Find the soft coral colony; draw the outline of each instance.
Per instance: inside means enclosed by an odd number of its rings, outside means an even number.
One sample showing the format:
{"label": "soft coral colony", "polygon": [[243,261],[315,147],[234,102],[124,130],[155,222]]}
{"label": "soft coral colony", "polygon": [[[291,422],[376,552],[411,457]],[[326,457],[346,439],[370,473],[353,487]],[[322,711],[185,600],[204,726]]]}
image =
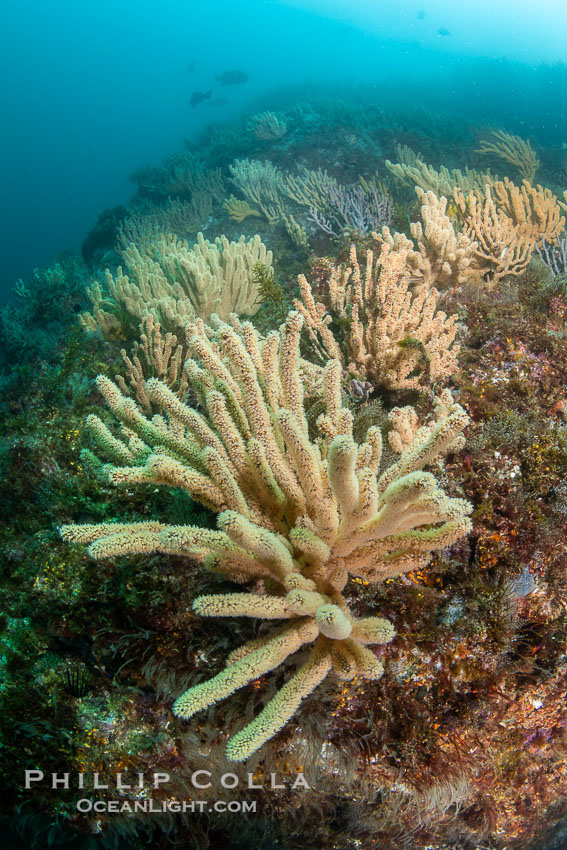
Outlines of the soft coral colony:
{"label": "soft coral colony", "polygon": [[[194,611],[203,616],[249,617],[275,621],[272,630],[231,652],[225,669],[209,680],[192,687],[175,701],[174,712],[187,719],[278,666],[297,651],[308,650],[295,672],[252,722],[232,737],[226,746],[229,760],[243,761],[277,733],[331,671],[341,679],[379,679],[384,668],[370,646],[391,642],[395,633],[392,624],[377,615],[357,619],[350,611],[343,592],[351,576],[375,582],[427,565],[433,552],[450,546],[469,531],[472,507],[465,499],[448,497],[427,467],[461,446],[468,416],[446,390],[438,397],[434,416],[419,427],[413,408],[393,409],[387,452],[380,426],[371,425],[361,441],[354,438],[352,411],[343,403],[341,362],[331,358],[320,368],[300,356],[301,314],[293,310],[279,330],[261,336],[252,324],[232,315],[226,323],[213,315],[209,326],[199,319],[187,325],[188,357],[185,366],[195,407],[181,401],[164,382],[151,377],[145,384],[149,398],[159,413],[150,418],[107,377],[99,376],[97,384],[121,426],[119,437],[94,414],[87,419],[89,428],[108,464],[88,453],[84,458],[113,484],[125,486],[143,482],[181,488],[218,514],[217,530],[150,522],[63,526],[62,535],[66,541],[89,544],[89,554],[96,559],[161,552],[203,562],[205,567],[229,580],[250,585],[248,592],[202,595],[194,601]],[[308,408],[313,399],[323,406],[314,429],[309,425]]]}

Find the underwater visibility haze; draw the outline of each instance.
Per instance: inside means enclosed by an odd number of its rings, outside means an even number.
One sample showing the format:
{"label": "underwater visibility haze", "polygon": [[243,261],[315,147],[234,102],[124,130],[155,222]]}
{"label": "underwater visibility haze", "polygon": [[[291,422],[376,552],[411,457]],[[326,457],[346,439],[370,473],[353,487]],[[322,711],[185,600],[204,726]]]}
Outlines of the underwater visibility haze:
{"label": "underwater visibility haze", "polygon": [[567,7],[557,2],[404,3],[331,0],[77,3],[32,1],[2,11],[3,253],[0,313],[0,467],[3,477],[0,640],[1,824],[7,847],[128,850],[142,846],[240,850],[413,848],[422,850],[558,850],[567,844]]}

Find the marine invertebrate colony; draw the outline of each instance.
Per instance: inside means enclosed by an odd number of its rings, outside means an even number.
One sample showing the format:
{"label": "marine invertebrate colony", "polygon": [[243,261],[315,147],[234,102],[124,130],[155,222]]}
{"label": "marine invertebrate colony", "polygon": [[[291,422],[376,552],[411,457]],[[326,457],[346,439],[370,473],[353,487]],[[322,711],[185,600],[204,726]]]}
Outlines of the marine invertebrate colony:
{"label": "marine invertebrate colony", "polygon": [[421,221],[410,224],[411,240],[403,233],[391,233],[388,227],[382,228],[380,239],[395,249],[405,253],[407,268],[420,286],[429,287],[446,288],[461,284],[471,278],[476,277],[488,270],[486,262],[479,258],[476,243],[465,233],[457,232],[447,212],[447,198],[443,196],[439,197],[432,191],[425,191],[416,185],[416,192],[421,205]]}
{"label": "marine invertebrate colony", "polygon": [[164,205],[156,206],[142,205],[121,222],[117,229],[119,250],[127,252],[130,245],[134,243],[140,247],[159,239],[161,234],[166,233],[174,234],[185,239],[189,234],[198,232],[204,227],[212,212],[213,206],[213,198],[211,194],[202,190],[196,190],[192,195],[190,201],[169,198]]}
{"label": "marine invertebrate colony", "polygon": [[276,141],[283,137],[287,132],[287,124],[284,117],[273,112],[266,111],[252,116],[250,120],[247,124],[247,130],[255,135],[256,138],[262,141]]}
{"label": "marine invertebrate colony", "polygon": [[272,260],[272,252],[268,251],[258,235],[248,240],[243,236],[236,242],[230,242],[223,236],[211,243],[199,232],[196,244],[190,249],[186,240],[180,240],[171,234],[161,234],[154,241],[138,247],[134,242],[122,252],[131,276],[124,275],[120,266],[115,277],[107,270],[107,292],[96,282],[86,291],[93,305],[92,313],[84,313],[79,316],[80,323],[88,330],[95,331],[100,329],[107,337],[124,333],[124,325],[133,322],[137,325],[144,316],[151,314],[166,331],[174,332],[182,340],[185,325],[197,317],[208,319],[214,311],[225,319],[233,311],[253,316],[260,306],[253,273],[254,266],[259,262],[270,268]]}
{"label": "marine invertebrate colony", "polygon": [[101,448],[117,464],[104,467],[110,481],[121,486],[142,483],[167,484],[185,489],[192,497],[219,512],[217,531],[190,526],[169,526],[159,522],[63,526],[64,540],[87,543],[93,559],[133,553],[172,553],[204,561],[206,567],[236,582],[261,581],[262,591],[201,596],[194,601],[195,610],[205,616],[243,616],[284,621],[265,637],[247,643],[229,656],[226,669],[211,679],[190,689],[174,703],[177,715],[188,718],[277,666],[302,647],[310,647],[308,659],[250,724],[228,741],[227,754],[234,761],[244,760],[283,727],[303,700],[333,669],[341,678],[379,678],[383,666],[366,645],[387,642],[393,638],[394,628],[380,617],[354,618],[341,592],[352,574],[375,582],[426,564],[434,550],[445,548],[469,531],[471,506],[462,499],[448,497],[424,468],[454,444],[469,420],[462,407],[447,404],[435,425],[417,429],[395,463],[381,471],[382,437],[379,427],[369,427],[364,443],[354,441],[352,413],[341,405],[341,365],[331,359],[321,374],[326,411],[317,420],[319,436],[311,441],[303,402],[307,377],[298,350],[303,317],[292,311],[282,329],[261,339],[250,323],[218,323],[215,334],[199,321],[188,332],[193,359],[187,360],[188,376],[205,412],[201,414],[182,403],[167,386],[155,378],[147,381],[148,396],[164,413],[150,419],[105,376],[97,384],[122,425],[122,439],[115,437],[96,415],[87,421]]}
{"label": "marine invertebrate colony", "polygon": [[[361,271],[354,244],[351,248],[349,265],[344,269],[333,269],[329,282],[328,305],[338,316],[350,320],[346,343],[349,361],[345,365],[352,374],[391,389],[423,389],[450,376],[456,370],[459,347],[454,344],[457,318],[436,310],[439,292],[435,289],[422,287],[416,294],[410,291],[410,274],[407,263],[407,251],[405,247],[395,250],[386,241],[377,257],[369,250],[366,255],[366,268]],[[329,326],[331,319],[326,304],[316,303],[310,285],[302,274],[299,279],[302,301],[296,300],[295,307],[304,315],[311,340],[323,356],[343,360],[339,346]]]}
{"label": "marine invertebrate colony", "polygon": [[282,208],[282,175],[280,169],[267,160],[263,163],[259,161],[246,159],[237,160],[229,166],[232,177],[231,182],[246,196],[246,200],[255,206],[251,207],[253,214],[259,210],[271,225],[275,223],[280,219]]}
{"label": "marine invertebrate colony", "polygon": [[345,232],[357,232],[364,235],[382,226],[390,223],[392,214],[392,201],[386,191],[376,185],[361,178],[358,183],[343,185],[325,171],[320,169],[314,170],[303,168],[298,175],[284,174],[281,178],[281,189],[295,203],[309,208],[309,219],[327,234],[338,237]]}
{"label": "marine invertebrate colony", "polygon": [[177,342],[177,337],[170,333],[162,335],[160,326],[151,313],[144,317],[140,326],[140,342],[134,344],[132,358],[128,357],[126,350],[122,349],[121,354],[126,370],[126,380],[119,374],[116,379],[122,391],[128,396],[133,393],[144,413],[150,413],[152,409],[145,383],[148,377],[157,377],[169,386],[182,401],[187,394],[187,380],[183,371],[184,355],[184,346]]}
{"label": "marine invertebrate colony", "polygon": [[470,278],[488,278],[492,285],[506,275],[520,275],[525,271],[535,248],[546,240],[554,243],[564,228],[565,218],[561,214],[560,203],[550,190],[532,186],[524,179],[520,188],[507,178],[501,181],[486,177],[483,189],[472,189],[467,194],[458,186],[453,189],[453,198],[463,222],[462,231],[457,231],[447,213],[448,202],[445,196],[438,197],[433,191],[425,191],[416,185],[416,191],[421,204],[422,222],[411,223],[410,233],[417,246],[403,233],[391,233],[388,227],[382,227],[380,239],[397,251],[405,251],[407,267],[413,276],[422,280],[424,286],[448,287],[461,284]]}
{"label": "marine invertebrate colony", "polygon": [[363,235],[390,223],[392,212],[392,202],[388,195],[381,193],[373,186],[360,184],[341,185],[335,181],[321,184],[321,200],[319,208],[311,206],[309,212],[309,218],[322,230],[332,236],[339,237],[341,233],[354,231]]}
{"label": "marine invertebrate colony", "polygon": [[540,163],[529,141],[525,141],[520,137],[509,133],[503,130],[492,131],[490,139],[481,140],[477,153],[488,154],[501,158],[509,162],[517,168],[525,180],[531,183],[534,179]]}
{"label": "marine invertebrate colony", "polygon": [[507,275],[519,276],[526,270],[534,250],[545,241],[556,242],[565,225],[565,217],[561,215],[560,204],[551,191],[538,185],[534,188],[525,178],[520,188],[506,178],[502,181],[488,181],[482,192],[475,190],[466,194],[457,187],[454,191],[454,199],[464,219],[464,235],[471,239],[480,262],[487,263],[493,283]]}
{"label": "marine invertebrate colony", "polygon": [[397,146],[397,152],[400,158],[400,163],[394,163],[385,159],[385,165],[393,175],[407,185],[420,187],[424,192],[432,192],[439,197],[443,196],[450,197],[455,187],[459,187],[466,191],[481,190],[487,179],[490,179],[490,171],[481,173],[473,169],[466,167],[464,173],[459,169],[448,170],[446,166],[441,165],[439,172],[421,159],[420,155],[415,155],[410,148]]}

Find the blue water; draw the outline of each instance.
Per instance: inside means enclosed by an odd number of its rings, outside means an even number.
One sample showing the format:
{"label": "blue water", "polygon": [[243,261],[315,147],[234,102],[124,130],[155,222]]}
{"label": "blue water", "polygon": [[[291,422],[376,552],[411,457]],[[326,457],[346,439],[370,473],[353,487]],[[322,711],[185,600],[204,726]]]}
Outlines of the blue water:
{"label": "blue water", "polygon": [[[127,176],[142,164],[156,164],[211,121],[230,121],[259,96],[282,85],[299,84],[303,93],[318,86],[353,92],[373,103],[410,102],[491,121],[512,131],[561,146],[567,142],[567,34],[567,3],[548,0],[534,4],[525,0],[476,0],[472,3],[321,0],[298,0],[294,2],[165,0],[159,3],[146,0],[17,1],[2,8],[0,44],[2,132],[0,136],[2,264],[0,300],[10,299],[10,289],[18,278],[26,278],[34,267],[50,265],[61,251],[76,251],[103,209],[127,202],[134,190]],[[246,85],[217,89],[214,76],[235,67],[250,75]],[[192,92],[212,89],[211,102],[192,109],[188,102]]]}

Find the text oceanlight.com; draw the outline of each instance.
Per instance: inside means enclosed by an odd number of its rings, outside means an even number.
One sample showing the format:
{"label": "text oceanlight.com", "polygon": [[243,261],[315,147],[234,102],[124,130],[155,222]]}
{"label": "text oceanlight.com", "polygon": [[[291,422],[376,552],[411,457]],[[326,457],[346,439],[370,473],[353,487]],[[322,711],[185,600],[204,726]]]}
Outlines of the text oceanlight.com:
{"label": "text oceanlight.com", "polygon": [[127,801],[123,800],[91,800],[86,798],[78,801],[76,807],[79,812],[86,813],[93,811],[99,813],[162,813],[166,812],[203,813],[216,812],[245,813],[256,812],[257,801],[218,801],[214,802],[186,800],[162,800],[147,799]]}

